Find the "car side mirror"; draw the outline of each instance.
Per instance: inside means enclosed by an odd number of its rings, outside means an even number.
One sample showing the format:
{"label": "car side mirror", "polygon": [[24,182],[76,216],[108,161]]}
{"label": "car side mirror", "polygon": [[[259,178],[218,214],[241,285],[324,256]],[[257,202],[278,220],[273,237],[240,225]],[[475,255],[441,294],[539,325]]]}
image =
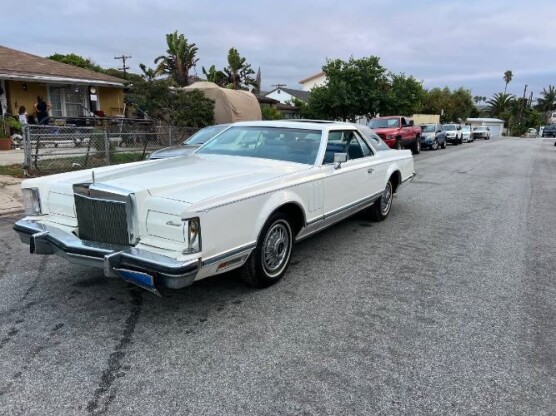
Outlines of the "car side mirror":
{"label": "car side mirror", "polygon": [[334,167],[335,169],[339,169],[341,168],[341,164],[347,162],[348,158],[348,154],[346,153],[334,153]]}

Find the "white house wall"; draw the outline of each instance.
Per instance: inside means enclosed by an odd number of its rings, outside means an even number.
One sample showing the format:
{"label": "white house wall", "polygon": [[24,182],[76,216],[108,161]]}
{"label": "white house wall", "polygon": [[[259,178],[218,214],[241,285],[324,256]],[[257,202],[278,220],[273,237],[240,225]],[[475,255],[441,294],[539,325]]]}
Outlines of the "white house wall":
{"label": "white house wall", "polygon": [[289,101],[293,100],[294,97],[290,94],[282,90],[276,90],[266,95],[266,97],[280,101],[280,103],[285,104]]}
{"label": "white house wall", "polygon": [[300,83],[302,86],[302,90],[306,91],[310,91],[313,87],[323,85],[326,81],[326,75],[323,74],[319,76],[304,82],[305,83]]}

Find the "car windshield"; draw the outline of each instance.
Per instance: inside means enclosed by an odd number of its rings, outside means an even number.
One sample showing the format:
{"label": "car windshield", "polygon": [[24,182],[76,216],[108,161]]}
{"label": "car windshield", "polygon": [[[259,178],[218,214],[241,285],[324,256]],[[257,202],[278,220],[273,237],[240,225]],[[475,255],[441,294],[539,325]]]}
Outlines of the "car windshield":
{"label": "car windshield", "polygon": [[293,128],[258,126],[232,126],[199,149],[198,154],[210,154],[229,155],[278,160],[314,165],[322,136],[321,131],[297,128]]}
{"label": "car windshield", "polygon": [[375,119],[370,121],[369,126],[371,128],[393,128],[398,127],[400,126],[400,122],[398,118],[392,118],[388,119]]}
{"label": "car windshield", "polygon": [[377,151],[391,150],[389,146],[373,131],[367,126],[362,125],[358,125],[357,128],[368,142],[370,142]]}
{"label": "car windshield", "polygon": [[425,125],[421,125],[422,131],[425,132],[435,132],[435,125],[433,124],[423,124]]}
{"label": "car windshield", "polygon": [[475,127],[474,126],[473,131],[477,131],[484,130],[486,129],[483,127]]}
{"label": "car windshield", "polygon": [[203,144],[222,131],[229,126],[227,125],[217,125],[213,126],[205,127],[194,134],[182,144],[185,145],[199,145]]}
{"label": "car windshield", "polygon": [[453,131],[456,130],[456,126],[454,125],[444,125],[445,130],[449,131]]}
{"label": "car windshield", "polygon": [[463,125],[462,130],[469,131],[470,131],[470,126],[464,126]]}

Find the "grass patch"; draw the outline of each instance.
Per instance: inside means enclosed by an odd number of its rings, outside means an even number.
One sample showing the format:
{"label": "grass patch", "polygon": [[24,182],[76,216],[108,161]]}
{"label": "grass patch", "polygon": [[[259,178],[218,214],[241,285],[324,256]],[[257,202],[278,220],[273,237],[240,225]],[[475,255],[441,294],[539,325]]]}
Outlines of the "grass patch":
{"label": "grass patch", "polygon": [[20,164],[14,164],[12,165],[8,165],[0,166],[0,175],[10,176],[19,178],[23,178],[24,177],[24,173],[23,169]]}

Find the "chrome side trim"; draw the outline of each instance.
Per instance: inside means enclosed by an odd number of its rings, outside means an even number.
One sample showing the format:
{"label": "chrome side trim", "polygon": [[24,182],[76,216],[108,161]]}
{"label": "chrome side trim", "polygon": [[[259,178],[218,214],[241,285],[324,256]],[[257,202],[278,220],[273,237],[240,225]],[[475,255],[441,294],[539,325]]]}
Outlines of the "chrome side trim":
{"label": "chrome side trim", "polygon": [[296,242],[304,239],[342,220],[371,205],[382,195],[382,190],[372,195],[361,200],[330,212],[307,223],[307,224],[296,237]]}
{"label": "chrome side trim", "polygon": [[402,184],[408,181],[409,181],[413,180],[416,175],[416,174],[414,171],[413,174],[412,174],[405,179],[402,180],[400,184]]}
{"label": "chrome side trim", "polygon": [[256,241],[237,248],[228,251],[215,256],[210,257],[202,261],[202,265],[203,267],[212,265],[219,262],[228,260],[234,257],[246,254],[246,252],[252,251],[256,246]]}

